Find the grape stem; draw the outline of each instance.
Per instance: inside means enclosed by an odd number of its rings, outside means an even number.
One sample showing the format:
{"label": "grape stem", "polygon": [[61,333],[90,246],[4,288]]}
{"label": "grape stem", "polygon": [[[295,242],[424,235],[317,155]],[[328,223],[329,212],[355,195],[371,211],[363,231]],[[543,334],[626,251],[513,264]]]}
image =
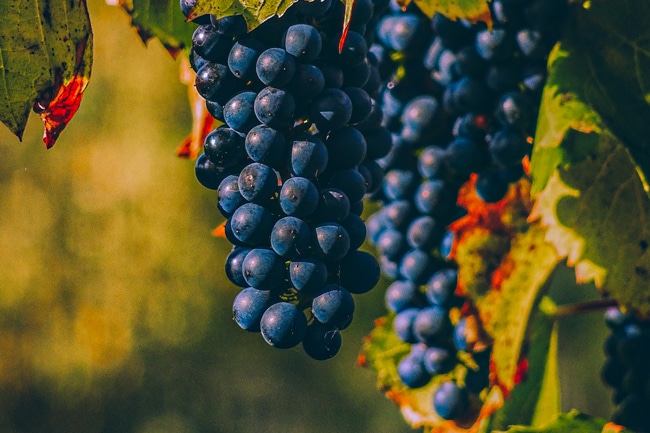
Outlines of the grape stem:
{"label": "grape stem", "polygon": [[617,300],[612,299],[599,299],[595,300],[587,301],[576,303],[556,306],[553,312],[549,314],[550,318],[557,319],[581,313],[603,310],[612,307],[618,306]]}

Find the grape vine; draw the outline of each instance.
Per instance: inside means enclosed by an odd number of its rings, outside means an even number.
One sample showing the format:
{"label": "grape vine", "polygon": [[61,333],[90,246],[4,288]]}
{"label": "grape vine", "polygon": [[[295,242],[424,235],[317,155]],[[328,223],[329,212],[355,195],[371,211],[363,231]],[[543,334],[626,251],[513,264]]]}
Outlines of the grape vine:
{"label": "grape vine", "polygon": [[[215,196],[218,241],[229,244],[222,272],[239,292],[232,296],[232,320],[277,350],[301,347],[306,356],[320,362],[334,358],[343,347],[344,331],[353,323],[361,294],[384,289],[385,316],[378,318],[362,344],[357,363],[376,372],[379,389],[398,406],[407,424],[427,432],[550,431],[574,429],[591,432],[650,431],[646,413],[649,407],[650,275],[647,134],[650,7],[628,1],[508,0],[446,2],[433,0],[273,0],[259,4],[249,1],[181,0],[177,6],[122,2],[143,40],[158,37],[170,54],[186,59],[196,125],[178,153],[194,159],[194,177]],[[0,30],[0,50],[6,53],[0,119],[20,138],[31,106],[44,119],[46,147],[50,148],[77,110],[90,79],[93,39],[84,0],[71,6],[69,15],[29,0],[23,7],[39,17],[45,36],[30,33],[34,23],[9,6],[0,7],[21,37]],[[609,334],[603,345],[602,381],[612,389],[613,412],[594,417],[574,412],[561,414],[561,390],[557,370],[559,323],[567,316],[602,309]],[[580,305],[555,305],[554,274],[566,265],[575,271],[576,285],[593,284],[601,297]]]}

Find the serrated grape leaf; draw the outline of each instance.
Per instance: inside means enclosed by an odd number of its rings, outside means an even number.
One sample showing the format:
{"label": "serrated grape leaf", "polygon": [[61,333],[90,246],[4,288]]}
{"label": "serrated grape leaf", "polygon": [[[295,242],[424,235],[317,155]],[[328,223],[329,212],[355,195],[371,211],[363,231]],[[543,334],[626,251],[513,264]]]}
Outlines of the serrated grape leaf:
{"label": "serrated grape leaf", "polygon": [[493,286],[486,295],[475,300],[485,330],[493,339],[492,359],[496,382],[510,392],[522,378],[522,358],[525,354],[528,327],[534,307],[545,292],[547,280],[559,262],[559,257],[553,246],[544,240],[545,232],[538,224],[532,224],[528,230],[517,235],[512,240],[510,249],[496,272],[499,276],[499,287]]}
{"label": "serrated grape leaf", "polygon": [[489,25],[491,25],[491,17],[488,5],[488,0],[398,0],[398,4],[405,8],[413,1],[427,16],[432,17],[438,12],[453,20],[463,19],[473,23],[480,21],[486,22]]}
{"label": "serrated grape leaf", "polygon": [[578,89],[586,83],[582,79],[589,71],[578,69],[585,67],[587,61],[579,59],[586,54],[582,52],[575,52],[569,53],[564,43],[558,43],[549,55],[548,64],[548,77],[543,91],[536,131],[535,144],[533,150],[530,169],[533,182],[530,194],[536,194],[543,189],[551,174],[557,167],[579,161],[584,159],[584,153],[578,148],[570,146],[570,142],[563,142],[565,136],[573,130],[584,132],[599,132],[601,121],[598,115],[575,95],[570,89]]}
{"label": "serrated grape leaf", "polygon": [[546,240],[554,245],[560,255],[567,258],[567,264],[575,267],[578,283],[593,280],[602,293],[615,299],[625,306],[650,315],[650,220],[650,202],[637,173],[624,147],[607,133],[597,135],[598,145],[597,153],[580,162],[556,169],[539,195],[530,219],[540,218],[546,229]]}
{"label": "serrated grape leaf", "polygon": [[439,417],[433,408],[433,394],[441,382],[448,379],[454,372],[444,375],[435,376],[427,386],[417,389],[410,389],[402,384],[397,372],[397,366],[400,360],[410,352],[411,345],[403,342],[397,337],[392,328],[393,314],[376,320],[374,329],[365,339],[358,361],[360,366],[373,368],[377,373],[377,381],[379,389],[390,399],[398,405],[405,420],[414,428],[424,427],[426,432],[453,433],[470,432],[474,433],[485,432],[489,423],[490,417],[503,405],[503,396],[500,389],[496,387],[489,390],[481,407],[470,413],[464,423],[459,425],[454,422],[445,420]]}
{"label": "serrated grape leaf", "polygon": [[639,170],[647,192],[649,188],[646,179],[650,170],[650,143],[647,139],[650,133],[650,76],[650,3],[627,0],[617,1],[598,1],[584,2],[583,7],[576,7],[571,23],[566,28],[562,43],[563,49],[567,54],[563,60],[566,73],[554,81],[560,94],[571,94],[596,112],[604,124],[628,150]]}
{"label": "serrated grape leaf", "polygon": [[517,424],[538,426],[553,420],[560,412],[560,394],[557,373],[557,324],[551,320],[541,311],[537,311],[528,334],[527,339],[532,342],[526,358],[528,366],[525,379],[515,387],[501,409],[495,414],[492,427],[498,429]]}
{"label": "serrated grape leaf", "polygon": [[188,87],[188,97],[190,104],[192,116],[192,129],[189,135],[185,138],[176,151],[177,155],[184,158],[195,159],[203,149],[204,142],[207,135],[215,126],[215,120],[207,110],[205,101],[198,93],[194,84],[195,78],[195,73],[191,68],[188,61],[185,57],[180,65],[180,81]]}
{"label": "serrated grape leaf", "polygon": [[219,17],[238,15],[242,15],[246,21],[249,31],[255,28],[268,19],[274,16],[282,16],[286,11],[296,0],[231,0],[227,1],[213,0],[197,0],[196,4],[190,13],[187,19],[192,19],[205,14],[213,14]]}
{"label": "serrated grape leaf", "polygon": [[109,4],[122,7],[131,17],[131,23],[144,43],[153,38],[157,38],[175,59],[184,48],[189,49],[193,32],[196,26],[186,22],[178,1],[162,0],[106,0]]}
{"label": "serrated grape leaf", "polygon": [[546,281],[560,259],[552,246],[544,240],[544,230],[537,224],[530,225],[527,220],[531,206],[529,181],[524,179],[511,186],[507,195],[499,203],[487,204],[476,195],[474,177],[459,190],[458,204],[468,211],[467,215],[450,226],[456,237],[452,254],[458,265],[459,283],[458,292],[469,297],[477,309],[484,329],[493,340],[492,362],[496,381],[508,394],[520,379],[522,371],[523,352],[530,315],[544,291]]}
{"label": "serrated grape leaf", "polygon": [[52,146],[57,136],[76,112],[90,75],[92,59],[92,32],[85,0],[66,1],[62,0],[39,1],[33,0],[0,2],[0,97],[0,119],[20,140],[24,131],[31,107],[38,110],[46,125],[44,140],[48,147]]}
{"label": "serrated grape leaf", "polygon": [[607,421],[580,413],[575,410],[566,414],[561,414],[552,422],[540,427],[524,426],[513,426],[503,432],[509,433],[598,433],[605,432],[608,425]]}

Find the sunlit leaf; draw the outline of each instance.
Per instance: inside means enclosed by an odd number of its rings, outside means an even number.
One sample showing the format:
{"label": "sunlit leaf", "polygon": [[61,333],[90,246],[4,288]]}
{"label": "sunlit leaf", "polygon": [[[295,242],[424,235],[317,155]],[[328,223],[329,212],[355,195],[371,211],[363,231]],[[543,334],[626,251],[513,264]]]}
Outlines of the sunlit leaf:
{"label": "sunlit leaf", "polygon": [[650,134],[650,92],[650,28],[647,24],[650,19],[650,4],[646,2],[622,1],[600,1],[587,2],[575,9],[574,19],[567,28],[562,43],[561,73],[552,79],[551,85],[557,85],[556,93],[560,95],[570,95],[596,112],[604,124],[628,150],[638,168],[647,191],[648,187],[646,180],[650,171],[650,147],[647,138]]}
{"label": "sunlit leaf", "polygon": [[491,25],[491,17],[488,5],[488,0],[402,0],[397,1],[401,6],[406,7],[412,1],[429,17],[433,17],[436,13],[440,13],[454,20],[463,19],[473,23],[480,21],[485,22]]}
{"label": "sunlit leaf", "polygon": [[186,23],[178,1],[160,0],[106,0],[108,4],[121,6],[130,16],[134,27],[143,41],[147,42],[150,38],[157,38],[174,58],[185,48],[190,48],[192,34],[196,26]]}
{"label": "sunlit leaf", "polygon": [[3,19],[0,28],[0,119],[17,136],[21,138],[32,106],[43,114],[46,125],[45,141],[48,147],[52,146],[58,135],[76,111],[90,75],[92,59],[92,34],[85,0],[40,2],[33,0],[0,2],[0,15]]}
{"label": "sunlit leaf", "polygon": [[[650,314],[650,252],[648,248],[650,241],[650,202],[637,173],[624,147],[607,134],[596,135],[597,152],[580,162],[555,170],[538,198],[532,218],[541,218],[541,223],[547,227],[546,240],[554,245],[560,255],[567,258],[568,265],[575,267],[578,282],[593,281],[603,293],[616,299],[624,305],[646,314]],[[575,140],[594,140],[588,134],[576,134]]]}
{"label": "sunlit leaf", "polygon": [[525,232],[518,235],[512,240],[510,250],[503,260],[497,272],[501,275],[499,288],[494,287],[484,296],[475,301],[485,329],[493,339],[492,361],[494,366],[495,380],[507,390],[511,390],[520,381],[521,363],[531,317],[534,308],[547,287],[545,285],[550,275],[557,265],[559,258],[553,246],[544,240],[545,231],[538,225],[534,224]]}
{"label": "sunlit leaf", "polygon": [[578,59],[586,54],[580,51],[569,53],[564,44],[558,44],[549,55],[549,73],[543,93],[536,132],[535,143],[531,160],[532,194],[538,193],[545,185],[553,171],[558,167],[582,160],[586,155],[574,146],[570,146],[570,141],[562,142],[571,129],[583,132],[599,132],[601,120],[596,113],[576,96],[571,89],[579,89],[585,84],[581,79],[588,71],[575,70],[586,64]]}
{"label": "sunlit leaf", "polygon": [[193,19],[199,16],[207,14],[213,14],[219,17],[238,15],[242,14],[250,31],[268,19],[274,16],[282,16],[286,11],[296,0],[275,0],[271,1],[263,0],[235,0],[224,2],[213,0],[197,0],[196,4],[189,16],[189,19]]}

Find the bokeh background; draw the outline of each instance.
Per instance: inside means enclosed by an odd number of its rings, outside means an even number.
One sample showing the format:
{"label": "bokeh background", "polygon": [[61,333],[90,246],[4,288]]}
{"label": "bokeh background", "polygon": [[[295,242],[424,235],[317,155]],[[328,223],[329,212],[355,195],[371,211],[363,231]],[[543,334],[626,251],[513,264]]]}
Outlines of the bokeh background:
{"label": "bokeh background", "polygon": [[[358,298],[354,324],[344,332],[342,353],[328,362],[312,361],[298,348],[281,351],[269,348],[259,335],[242,332],[231,319],[231,304],[238,290],[223,277],[223,262],[230,248],[226,241],[211,236],[211,230],[221,222],[215,192],[202,188],[194,178],[193,162],[175,157],[175,150],[192,126],[185,87],[179,82],[179,61],[174,61],[156,40],[144,46],[123,11],[100,0],[88,0],[95,36],[93,75],[79,111],[50,151],[41,142],[42,126],[37,116],[31,118],[22,143],[0,126],[0,432],[154,433],[233,432],[395,433],[412,431],[402,420],[397,408],[376,390],[374,372],[355,366],[362,337],[371,330],[373,319],[384,314],[383,286]],[[597,367],[602,358],[600,343],[605,332],[599,312],[564,322],[561,344],[563,380],[571,381],[562,405],[607,416],[610,396],[599,385]],[[557,286],[572,285],[570,272],[559,273]],[[595,296],[590,288],[572,298]]]}

